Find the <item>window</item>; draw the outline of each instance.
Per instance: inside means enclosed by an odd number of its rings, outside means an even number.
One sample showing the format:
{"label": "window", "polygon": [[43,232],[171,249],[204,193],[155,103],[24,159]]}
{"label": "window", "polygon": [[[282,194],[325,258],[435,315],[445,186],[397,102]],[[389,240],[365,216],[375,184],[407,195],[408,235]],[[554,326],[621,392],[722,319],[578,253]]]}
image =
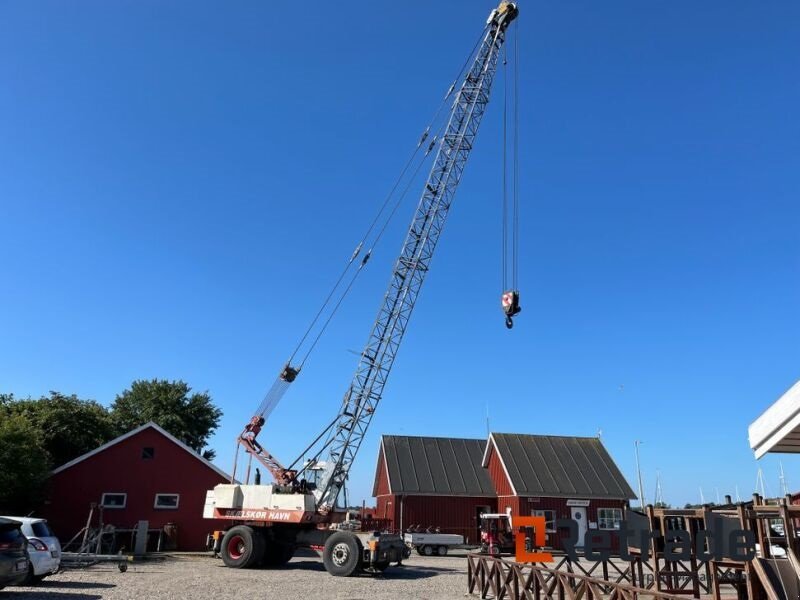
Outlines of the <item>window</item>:
{"label": "window", "polygon": [[154,459],[155,457],[155,448],[151,447],[143,447],[142,450],[141,458],[145,460]]}
{"label": "window", "polygon": [[127,493],[103,493],[101,501],[101,507],[108,509],[121,509],[126,507]]}
{"label": "window", "polygon": [[52,531],[49,527],[47,521],[38,521],[31,524],[31,528],[33,533],[36,537],[56,537]]}
{"label": "window", "polygon": [[622,520],[622,510],[617,508],[598,508],[598,525],[600,530],[618,530],[620,527],[620,523]]}
{"label": "window", "polygon": [[534,510],[531,512],[532,516],[537,516],[544,517],[546,522],[546,532],[556,532],[556,510]]}
{"label": "window", "polygon": [[179,494],[169,493],[160,493],[155,495],[154,509],[177,509],[179,505]]}

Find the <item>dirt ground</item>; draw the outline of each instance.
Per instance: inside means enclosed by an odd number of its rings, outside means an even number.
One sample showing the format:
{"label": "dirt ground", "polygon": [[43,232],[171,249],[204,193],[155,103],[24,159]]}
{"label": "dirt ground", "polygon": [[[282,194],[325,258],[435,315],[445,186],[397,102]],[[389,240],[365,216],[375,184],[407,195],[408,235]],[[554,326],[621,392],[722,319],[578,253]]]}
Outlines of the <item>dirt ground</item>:
{"label": "dirt ground", "polygon": [[0,592],[2,600],[30,600],[167,599],[278,599],[282,600],[323,598],[328,599],[464,599],[467,583],[467,568],[466,553],[457,553],[444,557],[421,557],[415,553],[400,567],[391,567],[380,575],[363,575],[347,578],[335,578],[326,573],[319,558],[312,556],[294,558],[286,568],[278,570],[238,570],[225,568],[220,560],[204,555],[183,556],[154,561],[131,563],[127,572],[122,573],[114,566],[97,566],[83,570],[67,571],[48,578],[37,587],[9,587]]}

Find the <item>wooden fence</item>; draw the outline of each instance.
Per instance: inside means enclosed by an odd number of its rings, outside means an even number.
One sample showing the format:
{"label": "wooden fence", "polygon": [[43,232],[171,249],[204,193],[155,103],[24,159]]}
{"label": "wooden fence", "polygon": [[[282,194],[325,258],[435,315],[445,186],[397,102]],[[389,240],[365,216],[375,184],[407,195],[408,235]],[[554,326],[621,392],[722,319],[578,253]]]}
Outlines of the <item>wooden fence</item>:
{"label": "wooden fence", "polygon": [[544,567],[538,564],[519,563],[486,555],[470,554],[468,558],[468,594],[498,600],[506,598],[513,600],[524,598],[528,600],[635,600],[643,599],[651,600],[686,600],[685,596],[671,594],[652,589],[639,588],[619,581],[600,579],[585,574]]}

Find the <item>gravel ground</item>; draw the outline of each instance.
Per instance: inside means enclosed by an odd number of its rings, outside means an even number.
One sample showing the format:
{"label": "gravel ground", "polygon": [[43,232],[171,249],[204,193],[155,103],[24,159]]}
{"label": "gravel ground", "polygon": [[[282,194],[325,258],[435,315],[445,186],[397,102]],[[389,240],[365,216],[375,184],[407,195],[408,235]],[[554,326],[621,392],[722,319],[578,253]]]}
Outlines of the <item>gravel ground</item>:
{"label": "gravel ground", "polygon": [[121,574],[116,567],[99,565],[85,570],[69,571],[50,577],[38,586],[30,588],[13,587],[0,591],[0,598],[11,600],[24,599],[38,600],[157,599],[206,599],[278,598],[282,600],[323,598],[327,599],[464,599],[467,583],[465,554],[454,553],[446,557],[422,557],[414,554],[400,567],[391,567],[381,575],[364,575],[347,578],[334,578],[326,573],[320,559],[312,556],[294,558],[284,570],[244,570],[226,569],[220,560],[201,555],[176,557],[152,562],[131,563],[127,572]]}

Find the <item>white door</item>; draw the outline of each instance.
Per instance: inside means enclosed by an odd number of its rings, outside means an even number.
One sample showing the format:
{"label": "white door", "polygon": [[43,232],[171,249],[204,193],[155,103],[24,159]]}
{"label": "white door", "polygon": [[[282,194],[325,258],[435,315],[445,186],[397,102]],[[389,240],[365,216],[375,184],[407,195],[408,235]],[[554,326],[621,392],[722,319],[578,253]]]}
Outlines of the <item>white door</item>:
{"label": "white door", "polygon": [[571,507],[571,518],[577,523],[578,539],[576,546],[583,547],[586,532],[588,528],[587,521],[587,511],[586,507]]}

